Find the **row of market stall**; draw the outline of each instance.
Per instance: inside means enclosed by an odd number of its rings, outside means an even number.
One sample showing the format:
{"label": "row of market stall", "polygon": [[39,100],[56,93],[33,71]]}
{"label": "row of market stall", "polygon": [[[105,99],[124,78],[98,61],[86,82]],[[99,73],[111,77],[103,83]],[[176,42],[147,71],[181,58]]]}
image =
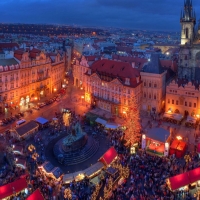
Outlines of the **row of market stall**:
{"label": "row of market stall", "polygon": [[39,189],[35,190],[30,196],[28,196],[29,192],[29,188],[28,183],[26,179],[26,175],[25,175],[11,183],[4,185],[0,187],[0,198],[1,200],[5,200],[15,196],[19,194],[20,193],[24,193],[24,196],[27,196],[26,200],[44,200],[44,198],[41,193]]}
{"label": "row of market stall", "polygon": [[[164,112],[163,119],[164,121],[169,122],[176,124],[181,124],[183,122],[184,118],[185,117],[181,114],[177,113],[170,113],[166,112],[165,114]],[[198,126],[199,120],[197,117],[187,116],[185,123],[185,126],[188,127],[196,128]]]}
{"label": "row of market stall", "polygon": [[69,184],[70,182],[74,181],[78,182],[82,180],[86,177],[90,179],[92,181],[91,182],[95,183],[99,181],[98,176],[101,172],[102,170],[106,168],[116,159],[117,155],[117,153],[113,146],[98,160],[98,162],[83,170],[77,172],[64,174],[62,170],[58,167],[54,167],[50,162],[46,162],[40,166],[38,167],[41,173],[43,173],[47,176],[55,180],[59,180],[58,181],[62,179],[65,184]]}
{"label": "row of market stall", "polygon": [[200,186],[200,167],[195,169],[194,169],[184,173],[168,178],[167,181],[168,186],[172,191],[181,190],[188,190],[188,187]]}
{"label": "row of market stall", "polygon": [[163,128],[157,127],[155,128],[150,129],[146,132],[147,133],[142,135],[142,149],[146,149],[146,151],[160,156],[166,156],[176,154],[174,155],[178,158],[182,157],[185,153],[187,145],[186,143],[180,140],[173,140],[172,142],[172,136],[170,130],[167,130]]}
{"label": "row of market stall", "polygon": [[119,124],[107,122],[106,120],[99,118],[98,118],[94,121],[97,123],[102,125],[107,129],[116,129],[120,127],[120,125]]}
{"label": "row of market stall", "polygon": [[[38,167],[40,171],[40,173],[44,173],[47,176],[53,179],[58,181],[62,179],[65,184],[68,184],[73,181],[77,181],[78,182],[82,180],[86,177],[89,178],[91,183],[95,185],[99,183],[101,180],[101,176],[99,176],[103,169],[107,171],[106,172],[115,176],[117,175],[116,170],[115,170],[108,166],[117,158],[117,153],[113,146],[99,159],[99,161],[93,165],[82,171],[77,172],[73,173],[65,174],[62,171],[59,167],[54,167],[50,162],[46,162],[40,166]],[[27,196],[27,200],[43,200],[44,198],[41,193],[39,189],[35,190],[29,197],[29,187],[27,181],[27,175],[25,175],[11,183],[4,185],[0,187],[0,199],[5,200],[3,199],[8,199],[11,197],[18,195],[20,192]],[[17,151],[21,152],[21,150],[17,150],[15,147],[15,151]]]}

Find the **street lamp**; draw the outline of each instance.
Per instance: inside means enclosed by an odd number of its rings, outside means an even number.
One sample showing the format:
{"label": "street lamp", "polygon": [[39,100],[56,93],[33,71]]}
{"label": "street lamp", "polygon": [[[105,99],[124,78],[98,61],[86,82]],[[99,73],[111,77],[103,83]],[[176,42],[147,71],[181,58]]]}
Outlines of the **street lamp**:
{"label": "street lamp", "polygon": [[82,101],[82,105],[83,103],[84,96],[82,95],[81,97]]}
{"label": "street lamp", "polygon": [[56,90],[58,89],[54,88],[54,92],[58,91]]}

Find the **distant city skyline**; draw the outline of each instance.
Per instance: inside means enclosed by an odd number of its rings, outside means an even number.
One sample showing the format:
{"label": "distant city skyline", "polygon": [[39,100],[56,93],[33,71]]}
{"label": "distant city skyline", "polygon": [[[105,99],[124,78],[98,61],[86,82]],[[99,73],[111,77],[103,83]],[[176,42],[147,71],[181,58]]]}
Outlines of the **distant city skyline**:
{"label": "distant city skyline", "polygon": [[[119,28],[142,29],[164,31],[179,31],[180,27],[179,23],[180,17],[180,12],[183,7],[184,0],[168,0],[164,1],[152,0],[143,0],[141,1],[135,0],[64,0],[0,0],[0,10],[1,14],[0,23],[32,23],[61,24],[87,26],[115,27]],[[197,21],[200,16],[200,4],[198,4],[198,0],[193,0],[193,7],[196,11]]]}

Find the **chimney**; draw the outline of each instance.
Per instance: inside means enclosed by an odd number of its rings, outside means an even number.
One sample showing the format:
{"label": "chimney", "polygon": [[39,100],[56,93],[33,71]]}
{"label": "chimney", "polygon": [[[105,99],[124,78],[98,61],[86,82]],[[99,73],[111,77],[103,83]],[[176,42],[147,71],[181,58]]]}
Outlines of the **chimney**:
{"label": "chimney", "polygon": [[132,62],[132,68],[135,68],[135,62]]}

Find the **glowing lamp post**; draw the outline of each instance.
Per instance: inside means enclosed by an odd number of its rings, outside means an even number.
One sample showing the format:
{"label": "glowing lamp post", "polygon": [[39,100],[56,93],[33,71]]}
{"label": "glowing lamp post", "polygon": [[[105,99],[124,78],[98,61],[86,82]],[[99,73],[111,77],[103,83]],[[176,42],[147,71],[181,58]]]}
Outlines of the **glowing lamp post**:
{"label": "glowing lamp post", "polygon": [[83,103],[84,96],[82,95],[81,97],[82,101],[82,105]]}

